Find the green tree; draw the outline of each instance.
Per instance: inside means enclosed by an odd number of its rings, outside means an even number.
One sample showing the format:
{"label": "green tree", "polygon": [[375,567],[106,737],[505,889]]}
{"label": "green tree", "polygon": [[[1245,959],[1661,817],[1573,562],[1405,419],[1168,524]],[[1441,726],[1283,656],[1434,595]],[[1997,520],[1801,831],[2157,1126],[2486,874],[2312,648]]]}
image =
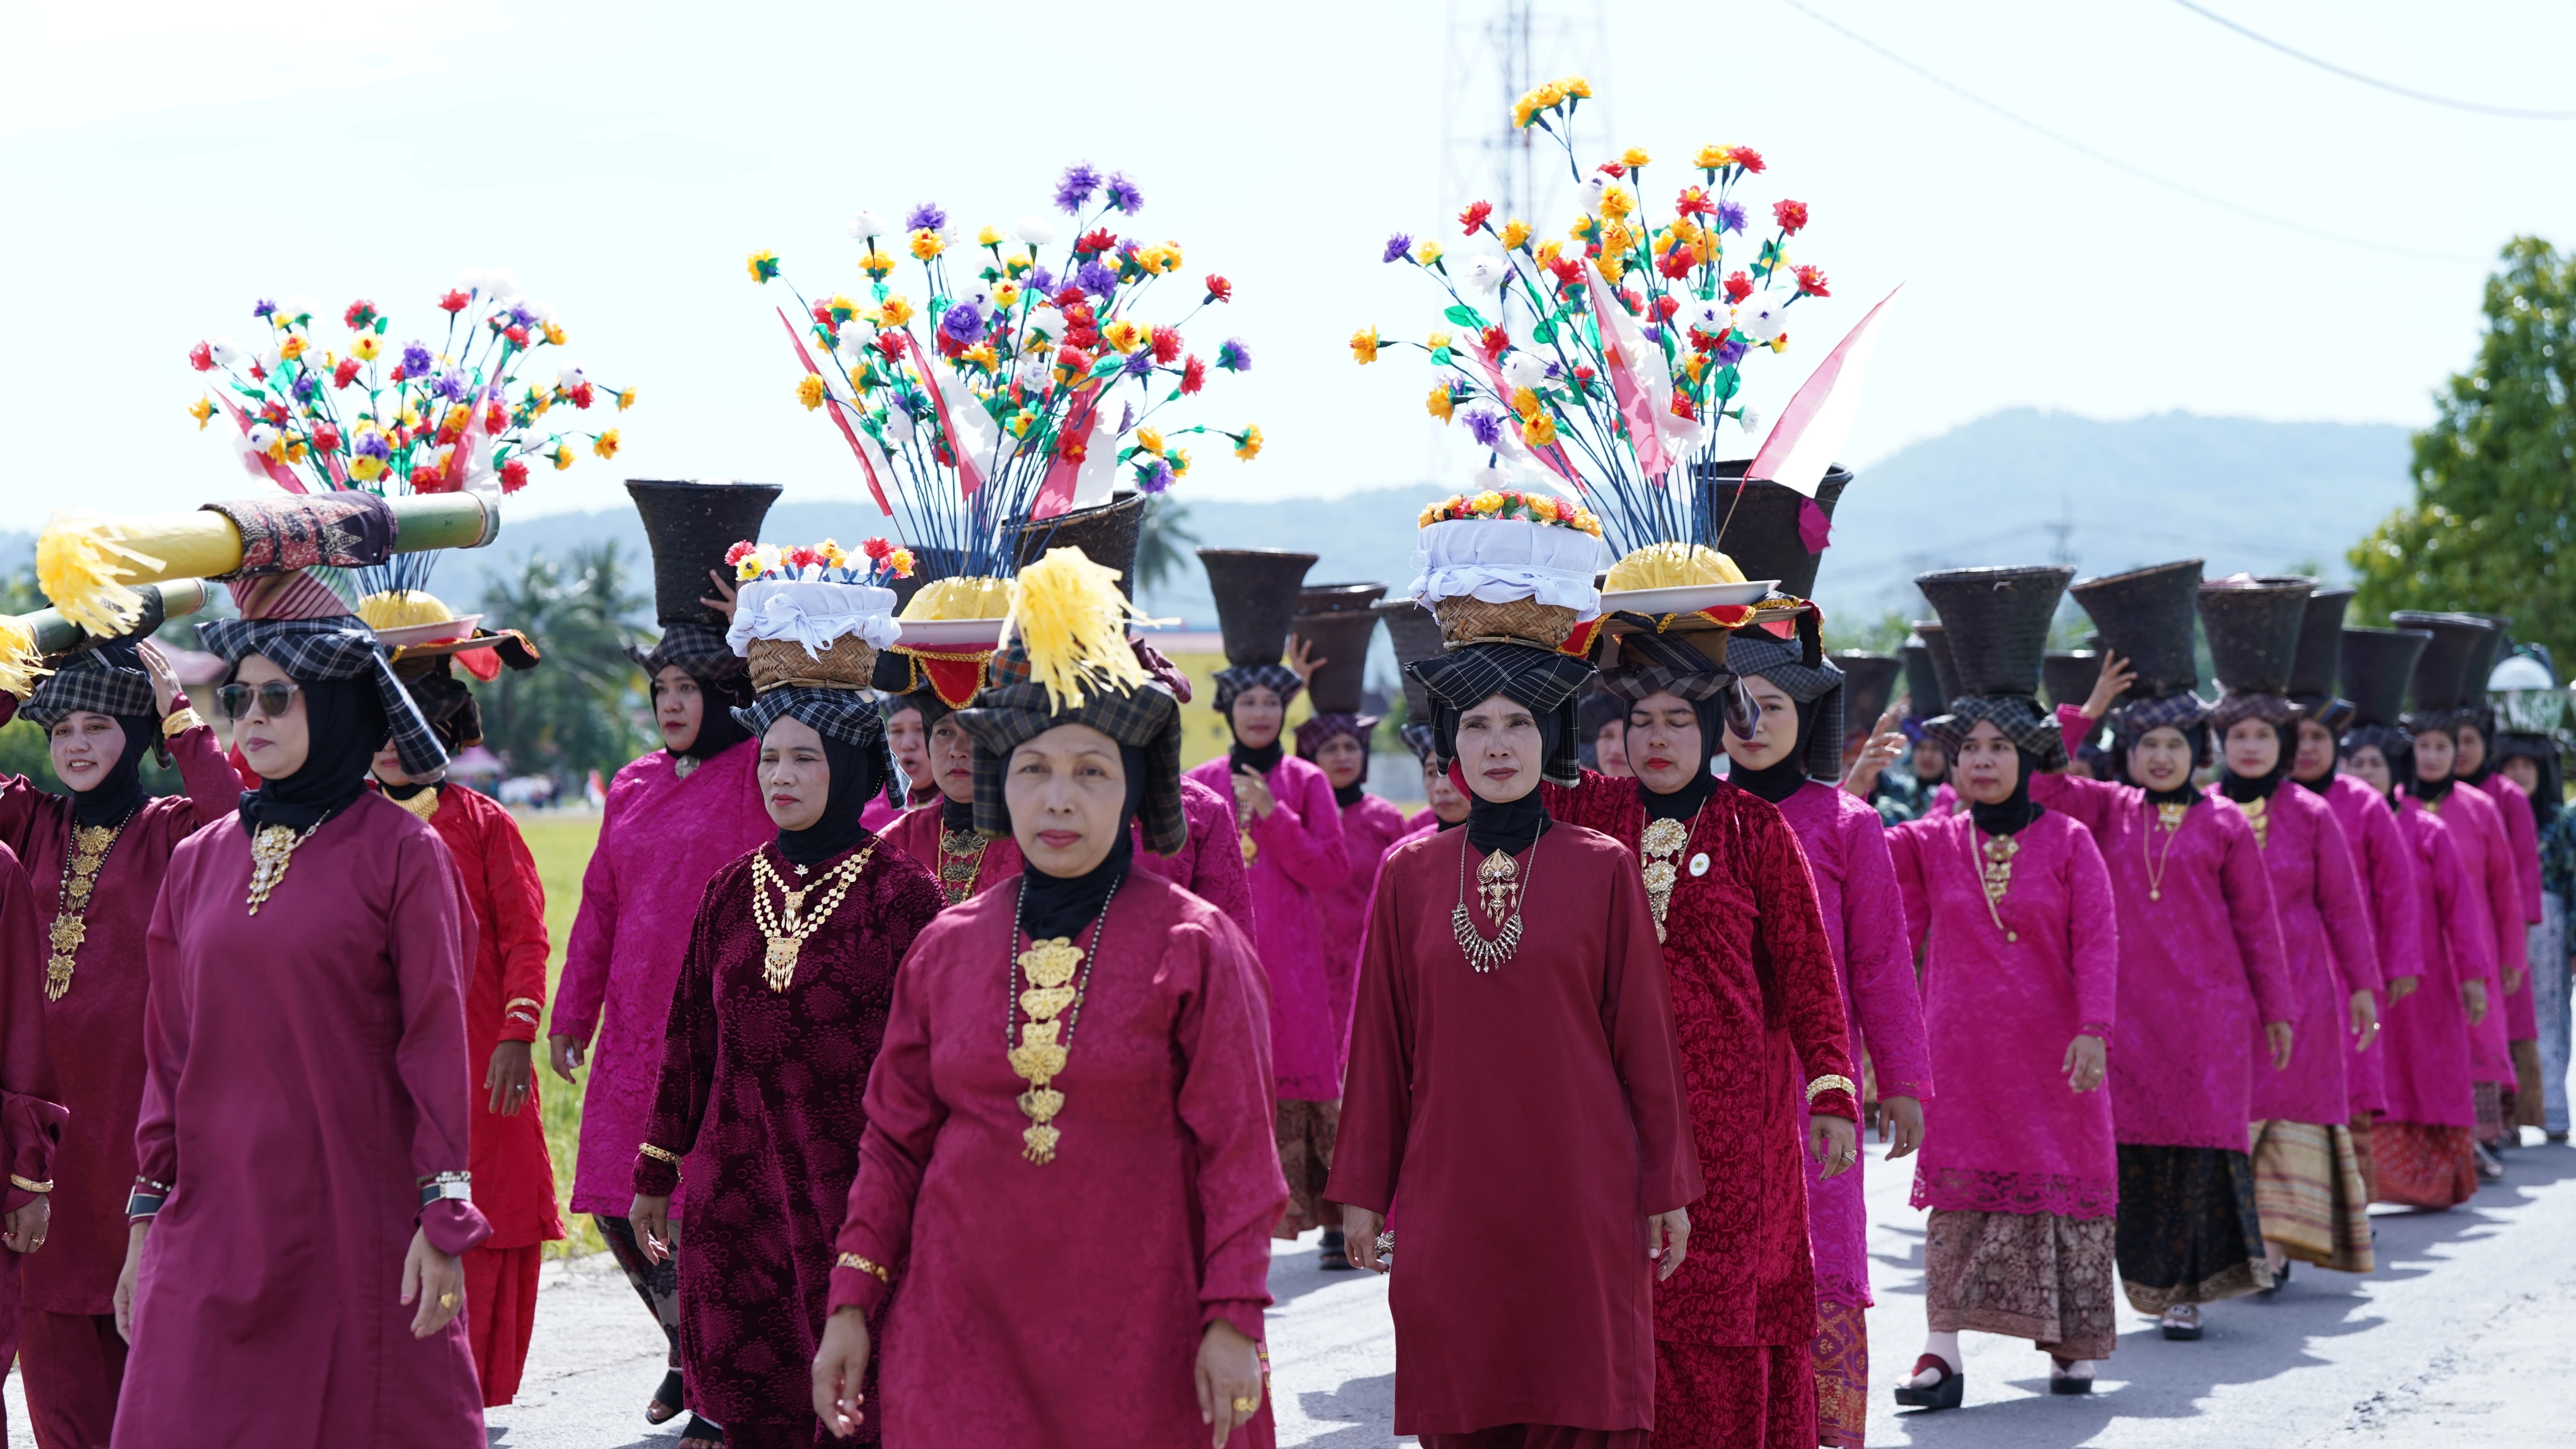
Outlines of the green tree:
{"label": "green tree", "polygon": [[645,699],[642,675],[624,653],[631,623],[651,602],[637,587],[615,540],[575,548],[560,561],[537,552],[522,560],[516,577],[497,579],[486,586],[482,608],[498,622],[527,632],[544,657],[539,668],[526,672],[505,670],[491,683],[474,685],[483,713],[486,745],[516,774],[548,774],[563,791],[577,790],[586,773],[596,768],[604,779],[652,743],[643,724]]}
{"label": "green tree", "polygon": [[2576,659],[2576,517],[2571,517],[2571,483],[2576,483],[2576,263],[2539,239],[2522,236],[2503,248],[2501,269],[2488,279],[2482,308],[2488,325],[2474,364],[2437,395],[2437,419],[2413,440],[2415,495],[2348,555],[2359,576],[2356,618],[2375,621],[2396,609],[2470,610],[2511,615],[2516,638],[2545,642],[2559,660]]}
{"label": "green tree", "polygon": [[1136,557],[1137,590],[1140,594],[1158,588],[1165,579],[1185,566],[1184,547],[1197,545],[1200,540],[1187,524],[1187,505],[1172,501],[1168,495],[1157,495],[1148,499]]}

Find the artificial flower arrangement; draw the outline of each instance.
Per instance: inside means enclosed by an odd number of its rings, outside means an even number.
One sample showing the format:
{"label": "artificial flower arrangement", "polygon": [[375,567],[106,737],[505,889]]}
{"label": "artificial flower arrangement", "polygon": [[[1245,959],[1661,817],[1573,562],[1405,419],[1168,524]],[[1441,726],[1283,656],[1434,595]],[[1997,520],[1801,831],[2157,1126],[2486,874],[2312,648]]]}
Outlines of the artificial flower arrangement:
{"label": "artificial flower arrangement", "polygon": [[858,558],[853,559],[831,538],[812,546],[785,546],[739,541],[726,552],[725,561],[735,569],[737,582],[820,582],[890,587],[894,581],[912,577],[916,563],[912,551],[880,537],[865,540]]}
{"label": "artificial flower arrangement", "polygon": [[1600,521],[1587,509],[1545,493],[1528,493],[1515,489],[1498,489],[1469,494],[1462,493],[1427,506],[1418,518],[1418,525],[1425,528],[1442,521],[1519,519],[1578,530],[1599,537],[1603,532]]}
{"label": "artificial flower arrangement", "polygon": [[[1810,222],[1806,202],[1783,199],[1771,204],[1772,229],[1747,261],[1730,269],[1726,240],[1753,224],[1742,184],[1767,166],[1753,147],[1704,146],[1661,224],[1647,216],[1647,153],[1632,148],[1583,176],[1575,155],[1573,119],[1591,87],[1573,76],[1541,86],[1514,105],[1514,121],[1554,136],[1580,189],[1580,212],[1564,237],[1543,236],[1522,218],[1496,217],[1491,203],[1475,201],[1456,217],[1462,232],[1495,248],[1453,257],[1437,241],[1398,234],[1386,241],[1380,260],[1413,265],[1448,292],[1447,325],[1420,344],[1437,372],[1426,408],[1445,423],[1461,421],[1509,477],[1564,486],[1599,514],[1609,543],[1623,556],[1651,544],[1706,539],[1720,527],[1699,480],[1714,457],[1716,424],[1730,416],[1751,433],[1759,419],[1741,400],[1743,364],[1755,350],[1786,351],[1790,308],[1806,298],[1831,295],[1820,269],[1792,263],[1787,246]],[[1350,339],[1355,360],[1367,365],[1390,343],[1371,325]]]}
{"label": "artificial flower arrangement", "polygon": [[[1189,472],[1191,455],[1174,440],[1186,434],[1217,433],[1247,462],[1263,448],[1261,428],[1159,425],[1163,408],[1203,390],[1211,364],[1185,344],[1181,328],[1232,297],[1232,283],[1211,272],[1194,285],[1177,281],[1185,263],[1180,243],[1119,234],[1144,205],[1140,189],[1126,176],[1077,163],[1059,177],[1052,199],[1068,237],[1044,214],[978,230],[968,246],[941,206],[918,204],[897,224],[869,211],[849,223],[867,282],[860,296],[796,294],[803,321],[788,323],[804,373],[796,397],[809,410],[827,410],[857,458],[875,502],[933,560],[938,579],[915,596],[907,618],[998,617],[1008,603],[1002,581],[1015,573],[1019,539],[1032,523],[1107,502],[1122,476],[1146,494],[1159,494]],[[1196,295],[1175,321],[1149,321],[1144,305],[1150,293]],[[1229,337],[1213,351],[1217,371],[1247,372],[1251,350]],[[784,280],[777,256],[762,250],[746,264],[755,283]],[[918,300],[889,281],[905,257],[922,268]]]}
{"label": "artificial flower arrangement", "polygon": [[[634,389],[605,389],[574,362],[531,363],[541,350],[563,348],[567,332],[548,307],[522,296],[507,272],[471,271],[437,300],[446,320],[437,346],[419,338],[393,343],[389,317],[368,300],[352,301],[338,319],[349,335],[334,347],[311,302],[258,300],[251,311],[267,333],[256,345],[209,337],[188,353],[196,371],[223,374],[223,384],[190,408],[202,430],[220,409],[237,427],[231,440],[246,471],[294,494],[356,489],[386,497],[466,491],[511,494],[526,486],[533,467],[569,468],[576,457],[571,435],[542,423],[561,404],[581,412],[608,401],[621,413],[635,401]],[[384,565],[358,571],[369,593],[423,588],[436,553],[401,554]],[[621,432],[612,426],[586,436],[596,457],[612,459],[621,447]]]}
{"label": "artificial flower arrangement", "polygon": [[817,545],[780,546],[738,541],[724,555],[741,587],[726,635],[728,646],[747,659],[757,690],[798,683],[850,688],[869,687],[878,653],[901,637],[891,584],[912,574],[915,562],[911,551],[881,538],[870,538],[854,557],[829,538]]}

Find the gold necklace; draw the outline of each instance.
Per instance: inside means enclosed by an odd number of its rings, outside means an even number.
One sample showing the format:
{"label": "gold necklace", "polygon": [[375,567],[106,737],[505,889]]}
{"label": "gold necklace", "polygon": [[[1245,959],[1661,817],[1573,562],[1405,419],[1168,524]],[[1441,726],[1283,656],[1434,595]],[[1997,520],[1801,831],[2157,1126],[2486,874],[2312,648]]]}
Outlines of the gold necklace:
{"label": "gold necklace", "polygon": [[323,822],[318,820],[299,834],[286,825],[268,825],[258,831],[251,845],[252,872],[246,898],[247,915],[256,916],[272,892],[283,880],[296,850],[315,833]]}
{"label": "gold necklace", "polygon": [[2006,927],[2000,917],[1999,904],[2009,889],[2018,843],[2014,836],[1991,836],[1979,841],[1976,828],[1972,823],[1967,837],[1972,844],[1971,865],[1979,870],[1983,895],[1991,920],[2008,943],[2017,943],[2017,932]]}
{"label": "gold necklace", "polygon": [[2257,798],[2249,801],[2236,802],[2240,812],[2251,827],[2259,849],[2268,848],[2268,807],[2270,803],[2269,798]]}
{"label": "gold necklace", "polygon": [[1520,906],[1535,872],[1535,841],[1529,851],[1529,868],[1523,872],[1507,852],[1499,849],[1489,854],[1478,869],[1478,898],[1488,916],[1501,924],[1494,938],[1484,938],[1467,905],[1465,857],[1469,846],[1462,839],[1458,898],[1453,910],[1453,936],[1470,966],[1481,974],[1508,962],[1515,954],[1524,932]]}
{"label": "gold necklace", "polygon": [[[872,856],[874,843],[811,886],[791,889],[770,864],[766,852],[754,856],[753,919],[766,938],[763,976],[769,989],[780,994],[791,984],[803,942],[830,919]],[[824,900],[809,914],[803,911],[805,899],[813,889],[825,889]],[[775,884],[784,901],[783,913],[772,908],[767,890]]]}
{"label": "gold necklace", "polygon": [[1650,822],[1641,834],[1640,851],[1641,870],[1660,944],[1665,938],[1665,921],[1670,899],[1678,879],[1677,863],[1680,851],[1685,847],[1699,814],[1695,811],[1690,825],[1670,817]]}
{"label": "gold necklace", "polygon": [[59,1001],[68,992],[76,965],[76,953],[86,938],[85,912],[101,870],[126,821],[110,826],[73,826],[60,885],[57,915],[50,929],[51,955],[47,965],[45,990],[48,1001]]}
{"label": "gold necklace", "polygon": [[2150,886],[2150,902],[2161,901],[2161,882],[2165,878],[2171,850],[2190,807],[2190,801],[2178,803],[2156,803],[2157,825],[2165,832],[2162,851],[2151,857],[2146,848],[2146,837],[2142,832],[2141,841],[2142,862],[2145,866]]}
{"label": "gold necklace", "polygon": [[[1109,906],[1126,877],[1122,874],[1104,897],[1092,931],[1093,948],[1088,953],[1074,946],[1069,936],[1033,941],[1029,949],[1015,953],[1006,972],[1005,1055],[1014,1072],[1029,1084],[1016,1101],[1031,1123],[1023,1132],[1025,1159],[1042,1166],[1052,1161],[1062,1133],[1052,1124],[1065,1105],[1064,1093],[1050,1083],[1064,1071],[1093,961],[1097,959]],[[1012,945],[1020,938],[1028,887],[1025,873],[1015,901]]]}
{"label": "gold necklace", "polygon": [[942,828],[938,842],[938,879],[945,901],[951,905],[960,903],[970,894],[980,869],[980,864],[993,839],[974,831],[954,832]]}
{"label": "gold necklace", "polygon": [[409,796],[395,797],[386,791],[388,797],[425,823],[429,823],[440,807],[440,790],[435,782],[417,790]]}

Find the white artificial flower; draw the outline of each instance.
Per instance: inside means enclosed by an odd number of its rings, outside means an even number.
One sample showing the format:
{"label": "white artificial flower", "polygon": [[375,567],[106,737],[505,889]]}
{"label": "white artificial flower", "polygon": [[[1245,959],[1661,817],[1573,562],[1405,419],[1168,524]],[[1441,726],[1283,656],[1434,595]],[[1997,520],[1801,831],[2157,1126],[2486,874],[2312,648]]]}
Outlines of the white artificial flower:
{"label": "white artificial flower", "polygon": [[865,241],[873,237],[889,235],[890,225],[882,215],[871,210],[860,210],[847,225],[848,234],[854,239]]}
{"label": "white artificial flower", "polygon": [[1739,421],[1743,431],[1749,435],[1757,432],[1761,426],[1762,415],[1749,404],[1741,408]]}
{"label": "white artificial flower", "polygon": [[1695,330],[1711,337],[1720,336],[1732,326],[1732,307],[1721,298],[1686,300],[1676,319],[1688,330]]}
{"label": "white artificial flower", "polygon": [[319,304],[309,295],[296,295],[283,300],[279,305],[277,315],[281,321],[309,318],[319,313]]}
{"label": "white artificial flower", "polygon": [[902,407],[888,407],[883,426],[883,434],[888,443],[899,446],[910,443],[915,433],[915,424],[910,416]]}
{"label": "white artificial flower", "polygon": [[282,350],[277,347],[272,347],[262,352],[257,363],[262,372],[273,375],[279,371],[283,362]]}
{"label": "white artificial flower", "polygon": [[567,393],[576,390],[587,380],[584,371],[577,363],[565,362],[560,367],[558,373],[558,386]]}
{"label": "white artificial flower", "polygon": [[209,338],[206,343],[210,360],[219,368],[230,369],[241,360],[243,354],[238,345],[226,338]]}
{"label": "white artificial flower", "polygon": [[854,368],[863,365],[870,349],[869,340],[856,323],[846,323],[841,326],[833,346],[833,353],[845,364]]}
{"label": "white artificial flower", "polygon": [[531,316],[532,325],[540,326],[544,323],[555,320],[557,313],[549,304],[533,298],[522,297],[517,299],[516,305],[526,310]]}
{"label": "white artificial flower", "polygon": [[265,422],[253,424],[246,435],[246,443],[251,451],[264,453],[276,442],[278,435],[277,430]]}
{"label": "white artificial flower", "polygon": [[1459,277],[1466,290],[1479,295],[1491,295],[1497,292],[1511,273],[1510,265],[1501,258],[1485,255],[1470,257],[1459,269]]}
{"label": "white artificial flower", "polygon": [[991,308],[992,284],[980,276],[958,278],[952,298],[952,304],[973,307],[980,316]]}
{"label": "white artificial flower", "polygon": [[1514,389],[1525,388],[1536,389],[1547,382],[1547,364],[1533,353],[1515,350],[1504,362],[1503,369],[1505,379]]}
{"label": "white artificial flower", "polygon": [[1051,243],[1056,235],[1055,225],[1050,219],[1042,215],[1032,214],[1018,219],[1013,228],[1013,235],[1019,242],[1036,247],[1042,247]]}
{"label": "white artificial flower", "polygon": [[1609,186],[1609,178],[1604,174],[1596,172],[1585,179],[1576,194],[1576,205],[1585,216],[1598,216],[1601,198]]}
{"label": "white artificial flower", "polygon": [[1786,330],[1786,307],[1795,294],[1784,290],[1769,290],[1749,296],[1735,311],[1735,324],[1751,342],[1766,344]]}

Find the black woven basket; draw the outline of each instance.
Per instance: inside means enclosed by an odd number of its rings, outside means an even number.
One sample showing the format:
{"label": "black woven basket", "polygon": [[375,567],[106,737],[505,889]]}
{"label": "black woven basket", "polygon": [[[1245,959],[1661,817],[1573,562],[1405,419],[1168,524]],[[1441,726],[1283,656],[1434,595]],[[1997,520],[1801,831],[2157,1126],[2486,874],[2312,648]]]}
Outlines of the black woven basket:
{"label": "black woven basket", "polygon": [[2402,629],[2427,631],[2431,637],[2416,660],[2410,682],[2411,709],[2420,713],[2460,709],[2483,702],[2484,676],[2478,677],[2474,691],[2468,684],[2470,668],[2478,654],[2487,647],[2493,631],[2484,621],[2463,614],[2402,611],[2390,615],[2392,623]]}
{"label": "black woven basket", "polygon": [[705,484],[681,480],[628,479],[626,486],[642,520],[653,561],[657,621],[664,625],[689,621],[724,628],[727,618],[697,601],[714,593],[709,571],[727,572],[724,555],[736,541],[757,541],[766,513],[783,491],[781,485],[745,483]]}
{"label": "black woven basket", "polygon": [[2405,702],[2421,655],[2434,637],[2431,631],[2420,629],[2387,629],[2346,626],[2340,633],[2338,670],[2341,694],[2355,706],[2351,725],[2396,727],[2404,714]]}
{"label": "black woven basket", "polygon": [[1900,646],[1898,656],[1904,671],[1905,687],[1909,703],[1909,717],[1919,721],[1946,712],[1947,700],[1940,698],[1940,684],[1932,655],[1925,641],[1919,637],[1909,637]]}
{"label": "black woven basket", "polygon": [[[2289,695],[2304,700],[2325,700],[2337,696],[2343,621],[2347,606],[2355,591],[2351,588],[2318,586],[2310,593],[2304,609],[2296,654],[2290,674]],[[2264,577],[2265,584],[2301,581],[2283,577]]]}
{"label": "black woven basket", "polygon": [[2232,693],[2287,694],[2290,690],[2312,583],[2304,579],[2293,582],[2261,583],[2251,586],[2204,585],[2199,591],[2198,606],[2218,685]]}
{"label": "black woven basket", "polygon": [[1305,584],[1299,591],[1297,613],[1301,616],[1351,611],[1365,611],[1378,602],[1386,593],[1388,586],[1383,583],[1354,583]]}
{"label": "black woven basket", "polygon": [[2097,627],[2101,649],[2124,657],[2138,676],[2124,698],[2151,699],[2195,690],[2198,681],[2193,635],[2203,560],[2194,558],[2077,582],[2069,590]]}
{"label": "black woven basket", "polygon": [[1955,679],[1963,695],[2036,694],[2051,621],[2074,570],[2056,565],[1949,569],[1917,575],[1915,583],[1940,616]]}
{"label": "black woven basket", "polygon": [[[1803,599],[1811,595],[1822,556],[1806,548],[1799,526],[1806,498],[1791,488],[1766,480],[1743,481],[1750,459],[1699,465],[1694,470],[1694,487],[1711,546],[1729,555],[1748,580],[1778,579],[1777,590]],[[1818,488],[1814,502],[1830,521],[1853,476],[1847,468],[1830,465]]]}
{"label": "black woven basket", "polygon": [[1306,685],[1311,707],[1318,713],[1356,713],[1360,711],[1369,650],[1379,616],[1363,609],[1299,615],[1292,623],[1291,636],[1309,641],[1314,657],[1324,661]]}
{"label": "black woven basket", "polygon": [[1427,724],[1430,719],[1430,702],[1426,689],[1406,666],[1439,653],[1445,648],[1439,624],[1430,610],[1409,599],[1384,600],[1372,606],[1371,613],[1385,622],[1398,666],[1407,707],[1407,723]]}
{"label": "black woven basket", "polygon": [[1203,548],[1196,551],[1207,573],[1218,614],[1228,663],[1237,666],[1281,663],[1290,622],[1297,613],[1299,592],[1305,572],[1317,561],[1317,555],[1279,550]]}
{"label": "black woven basket", "polygon": [[1853,650],[1835,652],[1830,658],[1845,674],[1845,729],[1846,739],[1870,730],[1889,705],[1904,667],[1903,661],[1894,656]]}
{"label": "black woven basket", "polygon": [[1091,562],[1118,570],[1120,592],[1131,600],[1134,596],[1135,566],[1147,504],[1146,494],[1122,489],[1106,504],[1024,524],[1019,531],[1015,554],[1017,564],[1024,567],[1042,557],[1048,549],[1078,547]]}
{"label": "black woven basket", "polygon": [[2509,616],[2489,613],[2466,613],[2462,616],[2489,625],[2488,635],[2473,650],[2462,682],[2467,705],[2484,704],[2487,682],[2498,659],[2511,645],[2511,620]]}
{"label": "black woven basket", "polygon": [[2090,652],[2053,651],[2046,654],[2042,664],[2042,684],[2051,706],[2070,705],[2082,706],[2089,698],[2100,671],[2100,655]]}
{"label": "black woven basket", "polygon": [[1964,694],[1943,625],[1934,620],[1917,620],[1911,625],[1925,645],[1938,690],[1938,707],[1929,711],[1930,716],[1946,713],[1950,702]]}

